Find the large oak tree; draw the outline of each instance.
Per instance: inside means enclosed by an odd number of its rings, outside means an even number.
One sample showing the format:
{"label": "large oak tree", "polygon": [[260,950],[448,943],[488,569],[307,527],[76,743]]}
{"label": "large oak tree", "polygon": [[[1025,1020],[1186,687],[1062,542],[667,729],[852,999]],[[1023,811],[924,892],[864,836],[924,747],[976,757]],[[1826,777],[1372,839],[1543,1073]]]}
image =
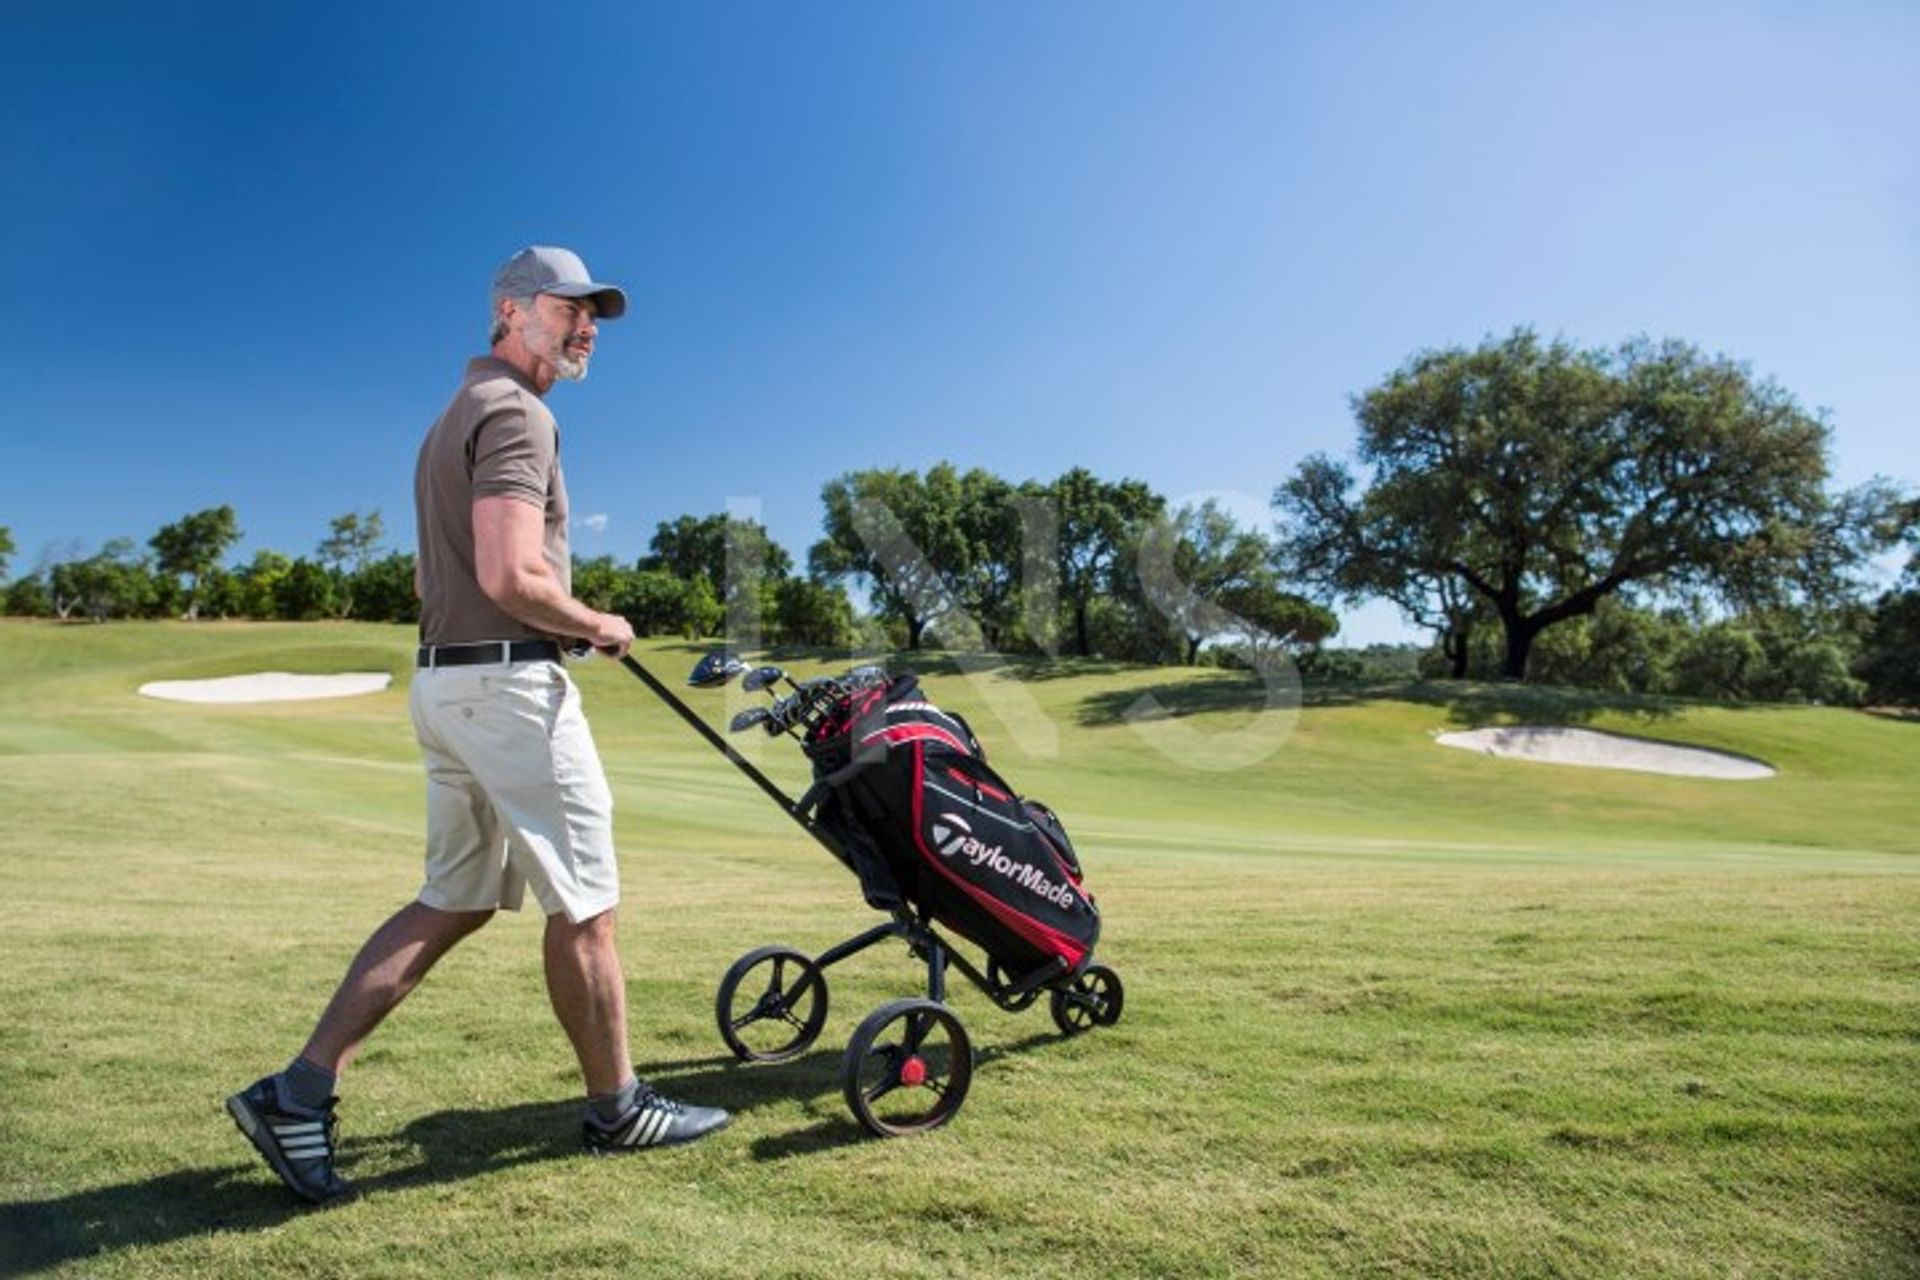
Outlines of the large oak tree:
{"label": "large oak tree", "polygon": [[1343,464],[1317,454],[1275,492],[1287,560],[1295,575],[1341,597],[1387,596],[1411,613],[1466,625],[1468,598],[1504,630],[1503,676],[1524,679],[1532,643],[1548,626],[1592,612],[1599,600],[1628,589],[1749,599],[1776,590],[1814,566],[1829,572],[1850,554],[1839,504],[1826,493],[1828,429],[1773,382],[1757,380],[1740,364],[1679,342],[1631,341],[1611,350],[1583,350],[1521,330],[1477,347],[1422,352],[1353,402],[1360,431],[1358,458],[1371,475],[1363,489]]}

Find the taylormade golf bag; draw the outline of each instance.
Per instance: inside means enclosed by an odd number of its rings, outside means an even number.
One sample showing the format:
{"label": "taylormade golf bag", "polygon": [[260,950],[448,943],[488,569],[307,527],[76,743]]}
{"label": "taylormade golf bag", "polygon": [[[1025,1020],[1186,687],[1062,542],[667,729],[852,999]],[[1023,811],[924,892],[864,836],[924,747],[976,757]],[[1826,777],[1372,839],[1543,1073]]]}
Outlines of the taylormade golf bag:
{"label": "taylormade golf bag", "polygon": [[1043,804],[1022,798],[987,765],[981,747],[964,720],[925,701],[914,676],[901,676],[880,687],[855,689],[812,726],[803,743],[819,785],[813,790],[815,819],[845,847],[870,906],[889,911],[905,903],[979,945],[1011,982],[1044,969],[1077,974],[1088,961],[1101,930],[1098,908],[1083,886],[1080,866],[1061,822]]}

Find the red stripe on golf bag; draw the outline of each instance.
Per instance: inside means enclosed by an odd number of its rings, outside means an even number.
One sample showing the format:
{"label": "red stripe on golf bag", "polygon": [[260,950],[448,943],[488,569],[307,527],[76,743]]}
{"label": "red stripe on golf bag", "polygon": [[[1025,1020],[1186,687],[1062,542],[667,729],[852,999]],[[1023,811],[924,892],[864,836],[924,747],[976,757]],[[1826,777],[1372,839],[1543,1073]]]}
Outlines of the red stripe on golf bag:
{"label": "red stripe on golf bag", "polygon": [[952,778],[967,785],[973,786],[996,799],[1003,801],[1010,801],[1014,798],[1006,792],[998,790],[971,777],[962,771],[951,766],[947,766],[946,773]]}

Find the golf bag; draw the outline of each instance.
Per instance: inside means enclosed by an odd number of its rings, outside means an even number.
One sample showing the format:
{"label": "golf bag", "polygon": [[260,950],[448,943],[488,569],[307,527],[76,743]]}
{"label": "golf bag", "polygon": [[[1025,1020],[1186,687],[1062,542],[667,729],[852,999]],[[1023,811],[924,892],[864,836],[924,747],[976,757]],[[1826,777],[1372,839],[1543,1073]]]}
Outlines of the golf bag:
{"label": "golf bag", "polygon": [[904,904],[977,944],[1011,982],[1078,973],[1088,963],[1100,931],[1100,911],[1083,885],[1079,862],[1060,820],[1043,804],[1022,798],[988,766],[979,743],[964,720],[927,702],[912,675],[847,694],[810,728],[803,742],[817,783],[809,793],[814,819],[842,846],[870,906],[891,912]]}

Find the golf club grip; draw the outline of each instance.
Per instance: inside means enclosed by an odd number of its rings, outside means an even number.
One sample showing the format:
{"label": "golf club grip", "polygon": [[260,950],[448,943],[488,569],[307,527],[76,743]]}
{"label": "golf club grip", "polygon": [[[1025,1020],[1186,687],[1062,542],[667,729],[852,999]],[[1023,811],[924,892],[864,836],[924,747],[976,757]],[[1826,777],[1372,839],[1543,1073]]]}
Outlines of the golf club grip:
{"label": "golf club grip", "polygon": [[688,707],[631,655],[622,655],[621,663],[673,709],[690,725],[752,780],[806,831],[837,857],[845,859],[829,837],[799,812],[794,803],[777,785],[735,750],[710,726]]}

